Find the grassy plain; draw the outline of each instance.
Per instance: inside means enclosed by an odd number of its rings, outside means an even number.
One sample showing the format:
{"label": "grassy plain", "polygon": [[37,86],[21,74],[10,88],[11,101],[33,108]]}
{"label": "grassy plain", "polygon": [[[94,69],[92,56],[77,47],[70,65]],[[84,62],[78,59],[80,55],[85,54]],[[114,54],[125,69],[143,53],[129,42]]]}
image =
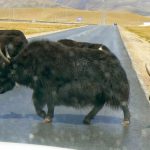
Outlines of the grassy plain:
{"label": "grassy plain", "polygon": [[49,24],[37,23],[33,23],[17,22],[0,22],[0,30],[9,29],[15,29],[23,31],[25,35],[28,35],[38,33],[46,32],[55,31],[59,30],[72,28],[80,26],[81,25],[75,25],[59,24]]}
{"label": "grassy plain", "polygon": [[125,28],[127,29],[127,30],[136,34],[144,39],[150,43],[150,26],[129,26]]}
{"label": "grassy plain", "polygon": [[33,20],[47,21],[54,22],[72,22],[76,23],[77,22],[77,18],[82,17],[83,19],[83,23],[98,23],[100,19],[100,13],[97,11],[84,11],[75,9],[63,8],[17,8],[11,9],[13,8],[9,8],[5,9],[0,9],[0,19],[16,19]]}
{"label": "grassy plain", "polygon": [[[125,26],[129,25],[132,26],[143,24],[143,22],[149,21],[150,19],[149,17],[145,17],[140,15],[129,12],[123,11],[95,11],[81,10],[66,8],[8,8],[2,9],[1,7],[0,12],[0,19],[17,20],[27,20],[32,21],[32,23],[14,22],[0,22],[0,29],[17,29],[21,30],[25,32],[25,34],[30,34],[44,32],[52,31],[69,28],[80,26],[84,24],[103,24],[105,21],[105,24],[110,24],[117,23],[118,25]],[[38,21],[57,22],[59,23],[53,24],[43,24],[36,22]],[[77,23],[77,25],[62,24],[65,23]],[[82,20],[77,22],[77,18],[82,18]],[[130,31],[134,31],[130,27]]]}
{"label": "grassy plain", "polygon": [[95,11],[81,10],[65,8],[8,8],[2,9],[1,7],[0,12],[0,19],[16,19],[33,20],[37,20],[57,22],[77,22],[77,18],[81,17],[83,18],[82,23],[91,24],[99,24],[103,22],[105,15],[105,19],[107,24],[111,24],[115,22],[122,25],[128,25],[126,24],[133,25],[141,24],[145,21],[146,21],[150,20],[150,18],[139,15],[134,13],[123,11]]}

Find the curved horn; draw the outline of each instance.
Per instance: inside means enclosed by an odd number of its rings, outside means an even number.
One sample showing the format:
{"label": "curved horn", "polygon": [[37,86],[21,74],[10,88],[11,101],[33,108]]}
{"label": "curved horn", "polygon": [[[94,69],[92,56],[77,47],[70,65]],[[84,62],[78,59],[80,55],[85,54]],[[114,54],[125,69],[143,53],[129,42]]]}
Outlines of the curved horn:
{"label": "curved horn", "polygon": [[150,77],[150,71],[146,63],[145,66],[145,67],[148,74]]}
{"label": "curved horn", "polygon": [[9,64],[10,62],[10,60],[6,57],[4,55],[1,49],[1,44],[0,47],[0,56],[4,61],[5,63]]}
{"label": "curved horn", "polygon": [[5,46],[6,57],[9,59],[11,59],[11,58],[8,52],[8,46]]}

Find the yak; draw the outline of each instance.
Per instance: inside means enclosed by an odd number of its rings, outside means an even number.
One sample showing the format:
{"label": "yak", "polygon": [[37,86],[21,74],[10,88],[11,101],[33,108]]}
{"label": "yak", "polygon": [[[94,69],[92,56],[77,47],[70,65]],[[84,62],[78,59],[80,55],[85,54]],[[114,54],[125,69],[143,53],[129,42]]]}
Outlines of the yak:
{"label": "yak", "polygon": [[[24,45],[27,45],[28,42],[23,32],[19,30],[0,30],[0,44],[1,54],[1,58],[2,56],[4,60],[6,56],[8,58],[5,60],[10,59],[16,56],[21,50],[22,49],[26,46]],[[0,61],[1,63],[1,59]]]}
{"label": "yak", "polygon": [[[6,64],[2,71],[0,69],[0,94],[4,93],[9,90],[13,89],[15,82],[22,85],[29,87],[33,90],[33,103],[37,114],[43,118],[45,122],[51,122],[54,115],[54,107],[58,105],[62,105],[71,106],[75,108],[80,108],[88,106],[92,106],[93,107],[89,113],[85,117],[83,121],[84,124],[90,124],[91,121],[103,106],[106,105],[116,109],[121,108],[123,112],[124,116],[124,124],[129,124],[130,120],[130,114],[128,106],[129,100],[129,85],[128,81],[127,76],[124,70],[116,56],[111,52],[108,54],[103,51],[100,51],[96,49],[65,46],[65,45],[58,42],[44,40],[42,41],[34,41],[28,44],[14,59],[9,62],[3,59]],[[42,109],[47,104],[48,111],[46,112]]]}

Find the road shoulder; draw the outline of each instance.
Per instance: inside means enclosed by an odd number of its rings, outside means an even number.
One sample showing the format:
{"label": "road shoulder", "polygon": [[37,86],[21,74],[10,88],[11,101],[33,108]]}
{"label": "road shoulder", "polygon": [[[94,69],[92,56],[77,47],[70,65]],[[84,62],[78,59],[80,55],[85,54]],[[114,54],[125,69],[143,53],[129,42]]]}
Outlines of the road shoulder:
{"label": "road shoulder", "polygon": [[150,101],[148,99],[150,92],[150,78],[147,73],[145,68],[145,64],[147,63],[150,64],[149,57],[150,59],[150,43],[149,43],[135,34],[128,31],[124,28],[123,27],[119,27],[119,30],[125,46],[129,55],[130,58],[132,62],[132,65],[134,69],[135,70],[141,85],[144,90],[146,97],[150,104]]}

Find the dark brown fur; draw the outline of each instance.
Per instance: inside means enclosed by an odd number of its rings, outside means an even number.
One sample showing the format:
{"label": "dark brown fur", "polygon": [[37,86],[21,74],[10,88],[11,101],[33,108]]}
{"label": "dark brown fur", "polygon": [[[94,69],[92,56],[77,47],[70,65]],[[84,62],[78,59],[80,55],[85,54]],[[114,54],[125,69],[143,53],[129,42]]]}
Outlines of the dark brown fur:
{"label": "dark brown fur", "polygon": [[106,52],[108,51],[109,53],[109,50],[105,45],[101,44],[92,43],[86,42],[82,42],[76,41],[69,39],[62,39],[57,41],[67,46],[72,47],[86,48],[95,49],[102,50]]}

